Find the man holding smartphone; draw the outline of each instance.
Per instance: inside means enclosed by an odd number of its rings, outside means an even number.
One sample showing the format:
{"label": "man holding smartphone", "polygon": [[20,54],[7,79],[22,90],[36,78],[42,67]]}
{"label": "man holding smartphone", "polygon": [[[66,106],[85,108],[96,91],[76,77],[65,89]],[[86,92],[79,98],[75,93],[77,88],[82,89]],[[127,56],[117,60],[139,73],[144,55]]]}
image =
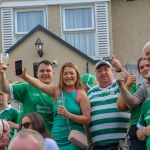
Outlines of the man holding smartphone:
{"label": "man holding smartphone", "polygon": [[[14,99],[22,103],[22,106],[24,111],[23,115],[24,115],[31,112],[36,112],[40,115],[41,115],[44,120],[46,124],[46,126],[50,133],[53,123],[53,100],[52,98],[41,91],[35,88],[29,84],[28,83],[16,84],[9,84],[7,79],[6,76],[5,70],[1,70],[0,75],[1,79],[1,83],[0,83],[2,91],[11,95],[11,99]],[[44,61],[39,62],[37,72],[37,76],[39,80],[46,84],[52,84],[51,82],[54,75],[53,67],[52,63],[47,60],[42,60]]]}

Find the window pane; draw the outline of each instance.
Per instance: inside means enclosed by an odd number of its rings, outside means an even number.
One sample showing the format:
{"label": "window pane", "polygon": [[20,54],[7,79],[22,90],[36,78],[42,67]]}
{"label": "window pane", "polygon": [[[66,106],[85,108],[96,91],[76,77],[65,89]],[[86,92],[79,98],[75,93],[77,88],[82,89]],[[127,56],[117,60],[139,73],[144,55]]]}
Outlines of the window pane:
{"label": "window pane", "polygon": [[79,8],[77,9],[65,9],[65,15],[66,19],[65,21],[66,25],[66,29],[71,29],[86,28],[91,28],[92,26],[92,17],[91,8]]}
{"label": "window pane", "polygon": [[17,15],[17,20],[18,32],[27,32],[31,30],[39,24],[43,26],[44,26],[44,15],[43,11],[32,11],[28,12],[18,12]]}
{"label": "window pane", "polygon": [[65,36],[66,34],[65,38],[66,38],[65,40],[72,45],[83,52],[84,53],[90,56],[94,56],[95,55],[94,50],[95,49],[94,44],[94,33],[92,32],[81,32],[83,33],[78,32],[78,33],[76,32],[74,33],[66,33]]}

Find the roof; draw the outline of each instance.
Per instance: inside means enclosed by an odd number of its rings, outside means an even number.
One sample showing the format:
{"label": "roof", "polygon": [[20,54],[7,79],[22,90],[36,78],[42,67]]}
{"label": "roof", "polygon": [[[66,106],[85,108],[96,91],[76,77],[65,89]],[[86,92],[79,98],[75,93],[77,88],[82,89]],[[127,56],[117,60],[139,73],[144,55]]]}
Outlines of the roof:
{"label": "roof", "polygon": [[11,47],[5,52],[10,53],[12,51],[21,44],[34,33],[37,31],[39,31],[39,30],[50,36],[52,38],[56,40],[67,47],[71,50],[84,58],[90,62],[94,64],[96,64],[97,60],[95,60],[85,54],[79,50],[68,43],[59,37],[55,35],[55,34],[51,32],[42,26],[41,25],[37,25],[37,26],[22,38]]}

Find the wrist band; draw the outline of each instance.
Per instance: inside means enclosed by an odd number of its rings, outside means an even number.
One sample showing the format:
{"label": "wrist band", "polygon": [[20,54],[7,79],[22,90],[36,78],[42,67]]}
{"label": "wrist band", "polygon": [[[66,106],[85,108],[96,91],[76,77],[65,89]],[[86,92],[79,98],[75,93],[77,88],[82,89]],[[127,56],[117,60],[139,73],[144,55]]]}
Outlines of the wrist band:
{"label": "wrist band", "polygon": [[121,72],[122,68],[119,69],[121,70],[114,70],[118,73]]}

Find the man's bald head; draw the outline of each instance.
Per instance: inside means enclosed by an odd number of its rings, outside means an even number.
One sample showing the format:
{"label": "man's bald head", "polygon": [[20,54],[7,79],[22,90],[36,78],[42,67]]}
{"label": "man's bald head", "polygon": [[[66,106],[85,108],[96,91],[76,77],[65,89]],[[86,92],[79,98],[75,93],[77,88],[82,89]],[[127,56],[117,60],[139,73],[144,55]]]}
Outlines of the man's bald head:
{"label": "man's bald head", "polygon": [[25,129],[20,131],[19,131],[13,138],[10,143],[8,147],[8,150],[45,150],[45,146],[44,139],[41,134],[40,135],[37,131],[29,129]]}

